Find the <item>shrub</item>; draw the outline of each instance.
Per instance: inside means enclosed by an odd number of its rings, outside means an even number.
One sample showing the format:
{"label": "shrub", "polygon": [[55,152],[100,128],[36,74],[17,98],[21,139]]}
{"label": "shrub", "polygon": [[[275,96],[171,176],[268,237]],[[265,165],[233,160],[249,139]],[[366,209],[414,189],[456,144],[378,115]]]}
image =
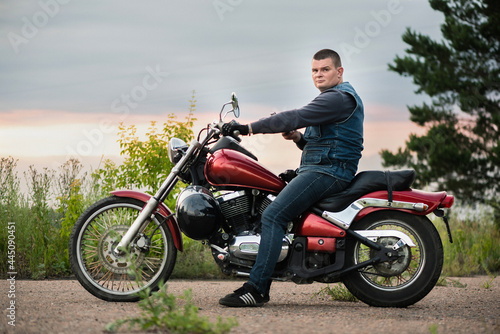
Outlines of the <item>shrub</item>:
{"label": "shrub", "polygon": [[[141,300],[138,305],[141,310],[140,316],[121,319],[107,325],[105,329],[113,332],[119,329],[122,325],[128,324],[130,330],[136,327],[142,330],[154,329],[167,331],[169,333],[207,333],[209,334],[228,333],[230,329],[238,325],[237,321],[233,317],[225,320],[218,316],[216,324],[211,323],[207,317],[203,317],[198,314],[198,308],[192,302],[192,295],[191,290],[184,291],[184,295],[180,297],[167,293],[167,285],[162,285],[159,290],[153,293],[149,297],[149,291],[141,291]],[[179,300],[184,304],[182,307],[178,305]]]}

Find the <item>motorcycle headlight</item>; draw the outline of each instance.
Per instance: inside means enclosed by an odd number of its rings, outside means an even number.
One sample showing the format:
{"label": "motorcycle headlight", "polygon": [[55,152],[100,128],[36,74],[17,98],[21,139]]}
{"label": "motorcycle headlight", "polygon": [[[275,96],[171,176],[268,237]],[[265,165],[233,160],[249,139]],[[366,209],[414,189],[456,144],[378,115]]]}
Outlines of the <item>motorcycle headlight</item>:
{"label": "motorcycle headlight", "polygon": [[168,150],[168,156],[170,161],[175,165],[182,157],[182,152],[184,152],[188,147],[188,145],[182,140],[178,138],[173,138],[169,141]]}

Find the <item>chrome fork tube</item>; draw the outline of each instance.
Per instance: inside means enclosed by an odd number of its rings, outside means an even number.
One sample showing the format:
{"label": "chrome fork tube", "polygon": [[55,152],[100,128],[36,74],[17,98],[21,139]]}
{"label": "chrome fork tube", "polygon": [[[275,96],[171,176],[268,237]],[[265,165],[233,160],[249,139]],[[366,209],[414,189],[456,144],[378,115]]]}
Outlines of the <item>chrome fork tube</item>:
{"label": "chrome fork tube", "polygon": [[159,202],[155,197],[151,197],[145,206],[120,241],[115,249],[116,253],[120,254],[122,249],[126,249],[132,240],[137,234],[141,228],[143,224],[157,207]]}
{"label": "chrome fork tube", "polygon": [[178,181],[178,176],[180,172],[186,165],[190,158],[200,146],[199,142],[194,139],[186,153],[176,165],[172,169],[166,180],[162,184],[160,188],[155,195],[150,198],[140,213],[120,241],[114,250],[116,253],[120,253],[122,249],[126,249],[140,230],[144,228],[145,223],[149,217],[151,217],[153,213],[161,202],[173,189]]}

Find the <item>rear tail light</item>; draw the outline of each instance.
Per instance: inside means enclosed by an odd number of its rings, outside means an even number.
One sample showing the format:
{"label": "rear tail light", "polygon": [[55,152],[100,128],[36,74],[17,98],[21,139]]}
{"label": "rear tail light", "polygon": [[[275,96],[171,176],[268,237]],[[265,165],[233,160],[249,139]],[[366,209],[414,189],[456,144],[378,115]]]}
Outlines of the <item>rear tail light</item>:
{"label": "rear tail light", "polygon": [[449,208],[453,205],[454,201],[454,196],[452,195],[447,195],[444,200],[443,200],[439,206],[441,208]]}

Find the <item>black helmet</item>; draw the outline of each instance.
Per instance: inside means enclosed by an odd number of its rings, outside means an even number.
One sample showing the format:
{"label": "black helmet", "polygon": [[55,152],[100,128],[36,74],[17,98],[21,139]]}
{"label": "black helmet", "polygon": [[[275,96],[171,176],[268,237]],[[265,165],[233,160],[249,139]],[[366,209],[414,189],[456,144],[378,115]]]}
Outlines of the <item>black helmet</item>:
{"label": "black helmet", "polygon": [[176,209],[176,214],[180,229],[187,237],[197,240],[209,239],[220,227],[223,217],[217,201],[213,196],[206,188],[199,186],[189,186],[182,191],[177,200]]}

